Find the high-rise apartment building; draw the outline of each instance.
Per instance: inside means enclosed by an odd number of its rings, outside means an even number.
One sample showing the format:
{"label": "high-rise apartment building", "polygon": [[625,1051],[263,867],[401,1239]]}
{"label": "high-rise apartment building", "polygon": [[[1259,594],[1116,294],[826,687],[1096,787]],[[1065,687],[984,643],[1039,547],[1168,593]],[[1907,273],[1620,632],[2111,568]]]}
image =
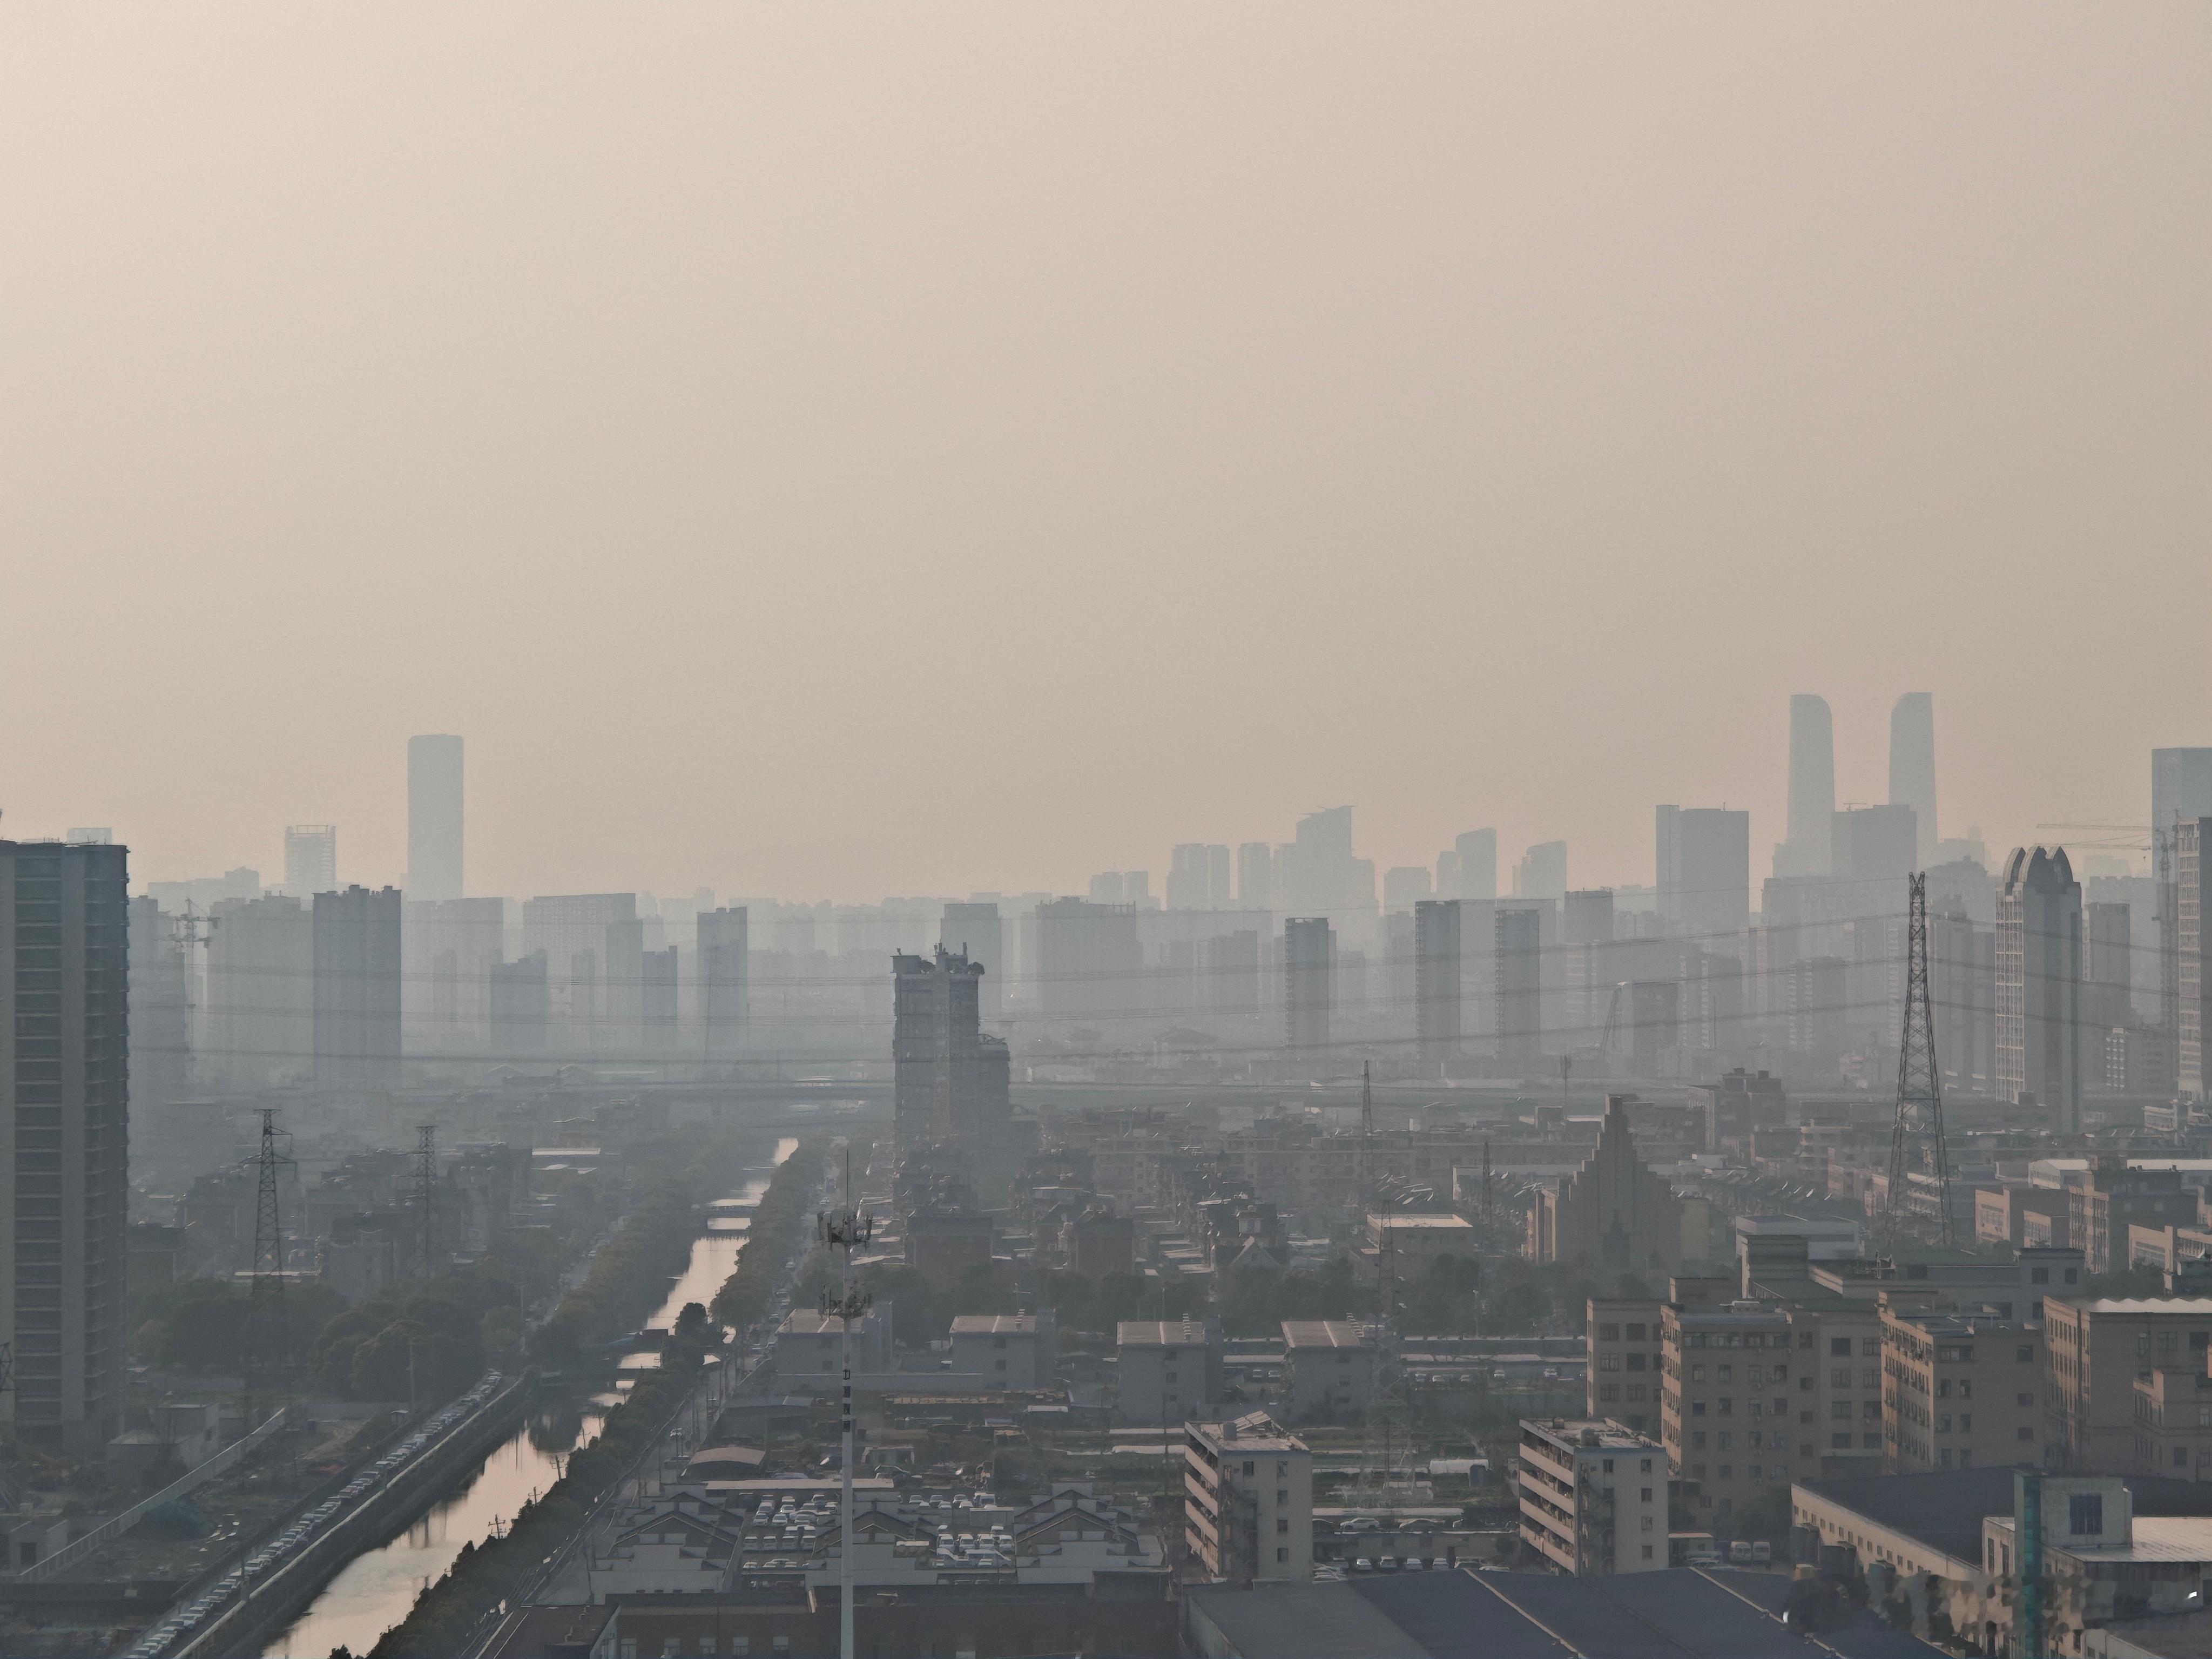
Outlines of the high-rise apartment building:
{"label": "high-rise apartment building", "polygon": [[2212,747],[2159,748],[2152,751],[2152,825],[2154,830],[2170,831],[2179,820],[2212,817]]}
{"label": "high-rise apartment building", "polygon": [[2212,1036],[2212,975],[2206,972],[2206,952],[2212,941],[2212,883],[2204,865],[2212,850],[2212,815],[2179,818],[2172,833],[2176,897],[2174,965],[2178,994],[2172,1001],[2177,1042],[2175,1047],[2179,1088],[2202,1100],[2212,1089],[2212,1063],[2208,1063],[2207,1038]]}
{"label": "high-rise apartment building", "polygon": [[1276,855],[1273,848],[1264,842],[1241,843],[1237,849],[1236,903],[1246,910],[1269,910],[1276,907],[1278,895],[1275,877]]}
{"label": "high-rise apartment building", "polygon": [[480,1053],[489,1038],[490,968],[504,960],[506,903],[498,898],[419,900],[410,896],[403,904],[403,1011],[408,1054],[466,1055]]}
{"label": "high-rise apartment building", "polygon": [[1322,917],[1295,917],[1286,920],[1284,935],[1284,976],[1287,1042],[1293,1050],[1322,1050],[1329,1045],[1334,987],[1335,939],[1328,921]]}
{"label": "high-rise apartment building", "polygon": [[408,747],[409,861],[405,890],[411,900],[435,902],[455,900],[464,896],[464,740],[455,735],[423,735],[410,738]]}
{"label": "high-rise apartment building", "polygon": [[1142,954],[1134,907],[1065,897],[1042,903],[1033,912],[1036,941],[1036,970],[1040,1008],[1048,1019],[1081,1021],[1127,1017],[1143,1007]]}
{"label": "high-rise apartment building", "polygon": [[1995,1073],[1995,934],[1991,928],[1978,927],[1965,915],[1954,912],[1931,916],[1929,923],[1930,996],[1936,1054],[1946,1078],[1958,1086],[1972,1089],[1993,1089]]}
{"label": "high-rise apartment building", "polygon": [[641,952],[641,1046],[649,1054],[667,1054],[676,1050],[679,1042],[679,947],[671,945]]}
{"label": "high-rise apartment building", "polygon": [[402,1023],[403,898],[399,890],[391,887],[373,890],[357,885],[315,895],[312,920],[314,1073],[317,1087],[330,1090],[383,1090],[396,1087],[402,1079]]}
{"label": "high-rise apartment building", "polygon": [[571,1053],[621,1051],[636,1045],[644,933],[635,892],[538,896],[522,904],[523,953],[544,952],[546,957],[556,1043]]}
{"label": "high-rise apartment building", "polygon": [[1430,872],[1425,866],[1396,866],[1384,872],[1382,907],[1387,913],[1411,911],[1415,905],[1434,896]]}
{"label": "high-rise apartment building", "polygon": [[337,889],[336,827],[325,824],[288,825],[285,833],[285,892],[307,902],[317,894]]}
{"label": "high-rise apartment building", "polygon": [[[964,953],[983,973],[980,994],[980,1014],[987,1021],[1000,1018],[1007,966],[1000,908],[994,900],[947,903],[944,908],[939,942]],[[1169,908],[1176,908],[1171,896]]]}
{"label": "high-rise apartment building", "polygon": [[1725,809],[1687,809],[1665,804],[1656,808],[1656,884],[1660,915],[1670,931],[1707,941],[1731,938],[1749,927],[1749,813]]}
{"label": "high-rise apartment building", "polygon": [[900,952],[894,955],[894,1135],[901,1160],[925,1148],[951,1146],[971,1159],[1002,1147],[1010,1113],[1008,1049],[1004,1041],[980,1030],[981,968],[964,955],[939,945],[929,957]]}
{"label": "high-rise apartment building", "polygon": [[1455,1053],[1461,1042],[1462,974],[1461,905],[1457,900],[1426,900],[1413,906],[1415,1030],[1417,1048],[1425,1073],[1440,1066]]}
{"label": "high-rise apartment building", "polygon": [[1496,1029],[1499,1057],[1509,1063],[1528,1066],[1540,1060],[1542,1050],[1541,969],[1541,913],[1533,906],[1500,903],[1493,912],[1493,981],[1496,1011]]}
{"label": "high-rise apartment building", "polygon": [[[711,1056],[726,1057],[735,1054],[742,1044],[746,1023],[750,979],[749,912],[743,907],[703,910],[696,915],[696,972],[703,1051]],[[992,947],[996,948],[994,906]]]}
{"label": "high-rise apartment building", "polygon": [[1796,694],[1790,698],[1786,839],[1776,848],[1773,874],[1783,878],[1826,875],[1831,870],[1830,842],[1835,805],[1832,720],[1826,701],[1817,695]]}
{"label": "high-rise apartment building", "polygon": [[206,944],[206,1009],[202,1021],[204,1068],[210,1082],[226,1087],[258,1088],[296,1085],[313,1073],[314,1052],[313,945],[310,904],[295,896],[272,895],[253,899],[219,901],[213,912],[215,927]]}
{"label": "high-rise apartment building", "polygon": [[128,860],[121,846],[0,842],[0,1139],[4,1139],[5,1210],[0,1219],[0,1334],[12,1346],[13,1390],[0,1394],[0,1416],[26,1443],[97,1457],[121,1428],[125,1396],[129,1123]]}
{"label": "high-rise apartment building", "polygon": [[1634,1096],[1608,1096],[1596,1149],[1579,1170],[1553,1186],[1540,1188],[1528,1216],[1528,1255],[1537,1262],[1562,1262],[1608,1275],[1671,1271],[1682,1259],[1682,1201],[1674,1197],[1668,1181],[1646,1166],[1635,1148],[1626,1113]]}
{"label": "high-rise apartment building", "polygon": [[1854,916],[1869,914],[1877,904],[1887,909],[1893,899],[1887,884],[1897,884],[1894,909],[1905,913],[1905,884],[1917,867],[1918,829],[1913,810],[1910,806],[1890,805],[1847,809],[1833,814],[1830,844],[1832,872],[1838,878],[1862,884],[1863,891],[1854,900]]}
{"label": "high-rise apartment building", "polygon": [[1996,1092],[2006,1099],[2030,1098],[2049,1111],[2060,1133],[2079,1133],[2083,1073],[2080,1052],[2082,925],[2081,890],[2063,848],[2015,848],[2003,868],[1996,929]]}
{"label": "high-rise apartment building", "polygon": [[2094,902],[2084,905],[2083,945],[2082,1021],[2098,1036],[2111,1028],[2131,1024],[2131,977],[2133,967],[2130,906],[2124,902]]}
{"label": "high-rise apartment building", "polygon": [[1197,963],[1200,989],[1200,1004],[1209,1013],[1231,1015],[1256,1015],[1260,1011],[1261,998],[1261,935],[1255,929],[1243,929],[1206,938],[1197,942]]}
{"label": "high-rise apartment building", "polygon": [[1916,849],[1912,868],[1924,869],[1934,861],[1937,842],[1936,786],[1932,693],[1910,691],[1899,696],[1892,714],[1889,757],[1889,803],[1912,810],[1916,824]]}
{"label": "high-rise apartment building", "polygon": [[551,1009],[547,957],[539,951],[514,962],[494,964],[489,974],[491,1053],[501,1060],[527,1059],[544,1053],[549,1043]]}

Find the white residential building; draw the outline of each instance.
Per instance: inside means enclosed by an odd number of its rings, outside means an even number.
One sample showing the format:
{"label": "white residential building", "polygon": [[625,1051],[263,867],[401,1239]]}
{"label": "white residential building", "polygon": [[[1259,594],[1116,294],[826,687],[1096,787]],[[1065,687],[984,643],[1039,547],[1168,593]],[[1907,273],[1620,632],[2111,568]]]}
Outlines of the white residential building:
{"label": "white residential building", "polygon": [[1520,1535],[1525,1543],[1564,1573],[1585,1576],[1664,1570],[1668,1567],[1668,1464],[1662,1445],[1613,1419],[1522,1419],[1520,1449]]}
{"label": "white residential building", "polygon": [[1232,1420],[1188,1423],[1185,1431],[1185,1541],[1213,1580],[1239,1586],[1273,1583],[1304,1584],[1311,1581],[1313,1554],[1312,1455],[1307,1446],[1261,1412]]}

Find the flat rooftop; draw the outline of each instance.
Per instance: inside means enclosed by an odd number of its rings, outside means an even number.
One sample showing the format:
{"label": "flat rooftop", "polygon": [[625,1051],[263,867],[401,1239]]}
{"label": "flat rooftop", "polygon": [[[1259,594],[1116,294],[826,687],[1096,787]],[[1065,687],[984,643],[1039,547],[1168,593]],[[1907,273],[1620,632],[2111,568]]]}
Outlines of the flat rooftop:
{"label": "flat rooftop", "polygon": [[1119,1322],[1115,1331],[1118,1346],[1205,1346],[1208,1340],[1207,1328],[1202,1322],[1186,1320],[1176,1322]]}
{"label": "flat rooftop", "polygon": [[1315,1348],[1371,1349],[1376,1345],[1368,1326],[1357,1321],[1285,1321],[1281,1324],[1286,1349]]}
{"label": "flat rooftop", "polygon": [[[1566,1449],[1660,1450],[1656,1442],[1612,1419],[1520,1419],[1521,1429],[1550,1440]],[[1585,1441],[1585,1434],[1595,1437]]]}
{"label": "flat rooftop", "polygon": [[1040,1327],[1036,1315],[1009,1316],[971,1315],[956,1316],[951,1322],[951,1330],[953,1334],[1036,1334]]}

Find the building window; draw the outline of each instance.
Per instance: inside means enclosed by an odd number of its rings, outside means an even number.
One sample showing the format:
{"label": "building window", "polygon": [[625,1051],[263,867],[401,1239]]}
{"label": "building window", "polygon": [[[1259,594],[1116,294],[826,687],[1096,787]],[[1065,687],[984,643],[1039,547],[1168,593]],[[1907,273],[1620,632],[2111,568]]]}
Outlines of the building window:
{"label": "building window", "polygon": [[1277,1466],[1277,1479],[1287,1479],[1289,1472],[1289,1464],[1287,1461],[1279,1461]]}
{"label": "building window", "polygon": [[1643,1545],[1641,1550],[1641,1559],[1650,1560],[1654,1559],[1654,1547],[1650,1545]]}
{"label": "building window", "polygon": [[1275,1531],[1278,1535],[1288,1535],[1290,1529],[1290,1524],[1287,1518],[1278,1518],[1275,1524]]}
{"label": "building window", "polygon": [[1287,1547],[1279,1547],[1276,1551],[1276,1559],[1278,1563],[1287,1563],[1290,1557],[1290,1552]]}
{"label": "building window", "polygon": [[1275,1496],[1275,1500],[1279,1505],[1287,1505],[1289,1502],[1289,1493],[1287,1488],[1278,1488]]}
{"label": "building window", "polygon": [[1646,1340],[1646,1328],[1644,1322],[1630,1322],[1625,1327],[1626,1340],[1634,1341],[1643,1341]]}
{"label": "building window", "polygon": [[712,1659],[717,1651],[715,1637],[710,1635],[700,1637],[698,1643],[698,1653],[701,1659]]}
{"label": "building window", "polygon": [[1831,1338],[1830,1351],[1832,1357],[1848,1358],[1851,1353],[1850,1338],[1846,1337]]}
{"label": "building window", "polygon": [[1247,1477],[1254,1476],[1255,1470],[1255,1462],[1252,1461],[1245,1461],[1243,1465],[1243,1474]]}
{"label": "building window", "polygon": [[2076,1493],[2069,1497],[2069,1532],[2077,1536],[2090,1535],[2102,1536],[2103,1531],[2102,1493]]}
{"label": "building window", "polygon": [[[771,1653],[775,1659],[784,1659],[790,1653],[790,1639],[787,1636],[779,1635],[771,1638]],[[971,1639],[968,1644],[968,1652],[972,1655],[973,1646]]]}
{"label": "building window", "polygon": [[1600,1341],[1607,1342],[1618,1341],[1620,1338],[1620,1326],[1616,1323],[1601,1323],[1597,1328],[1597,1337]]}
{"label": "building window", "polygon": [[637,1644],[635,1638],[622,1638],[618,1643],[617,1650],[618,1659],[637,1659]]}

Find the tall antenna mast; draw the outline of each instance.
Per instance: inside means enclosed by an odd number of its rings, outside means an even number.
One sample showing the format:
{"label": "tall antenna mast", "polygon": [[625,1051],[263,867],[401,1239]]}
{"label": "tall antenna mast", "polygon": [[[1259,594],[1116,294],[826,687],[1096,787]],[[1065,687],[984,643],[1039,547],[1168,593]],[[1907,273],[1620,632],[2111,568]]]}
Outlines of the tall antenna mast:
{"label": "tall antenna mast", "polygon": [[852,1253],[872,1239],[874,1222],[853,1207],[850,1141],[845,1147],[843,1189],[844,1208],[836,1213],[817,1214],[818,1241],[838,1251],[841,1263],[840,1295],[834,1300],[824,1291],[820,1307],[823,1316],[839,1318],[842,1355],[840,1587],[840,1659],[854,1659],[854,1576],[855,1553],[853,1474],[854,1441],[850,1341],[852,1320],[863,1316],[872,1304],[870,1296],[854,1293],[852,1285]]}
{"label": "tall antenna mast", "polygon": [[1932,1011],[1925,872],[1910,876],[1908,965],[1888,1188],[1881,1231],[1885,1243],[1893,1243],[1909,1219],[1905,1199],[1910,1165],[1923,1164],[1936,1180],[1937,1240],[1947,1248],[1956,1244]]}
{"label": "tall antenna mast", "polygon": [[421,1277],[426,1279],[434,1277],[440,1255],[436,1206],[436,1170],[435,1125],[421,1125],[418,1129],[418,1144],[415,1152],[414,1198],[417,1213]]}
{"label": "tall antenna mast", "polygon": [[263,1109],[258,1153],[253,1162],[258,1173],[253,1252],[241,1364],[246,1430],[253,1429],[257,1397],[265,1406],[272,1382],[289,1405],[292,1369],[289,1333],[283,1304],[285,1255],[280,1212],[280,1173],[295,1160],[278,1151],[274,1109]]}

